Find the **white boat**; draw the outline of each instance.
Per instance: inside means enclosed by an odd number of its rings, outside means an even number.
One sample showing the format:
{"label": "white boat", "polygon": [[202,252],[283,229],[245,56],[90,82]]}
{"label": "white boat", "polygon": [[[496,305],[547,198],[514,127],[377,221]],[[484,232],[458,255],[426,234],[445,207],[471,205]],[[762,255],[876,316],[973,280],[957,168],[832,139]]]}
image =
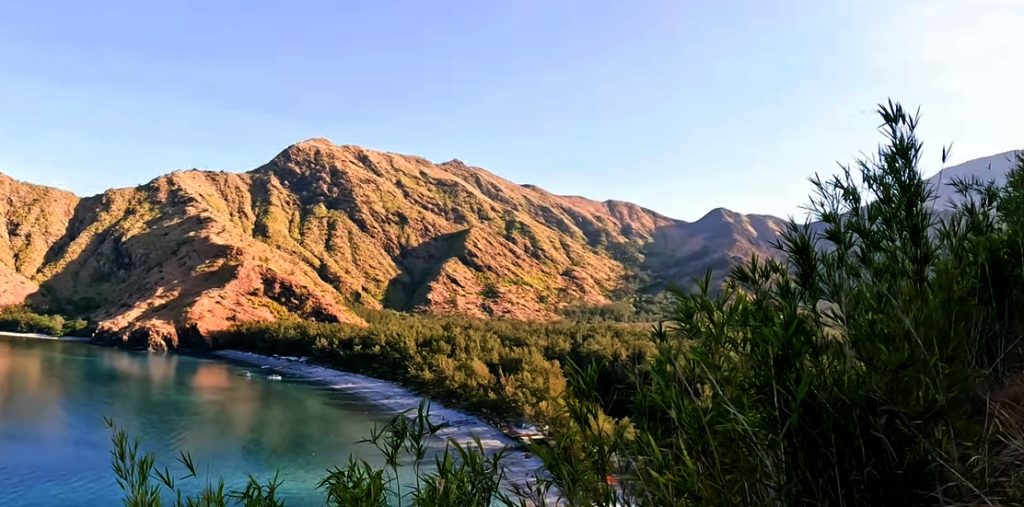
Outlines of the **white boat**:
{"label": "white boat", "polygon": [[272,375],[268,375],[267,379],[273,381],[278,381],[282,380],[282,376],[279,374],[270,374]]}

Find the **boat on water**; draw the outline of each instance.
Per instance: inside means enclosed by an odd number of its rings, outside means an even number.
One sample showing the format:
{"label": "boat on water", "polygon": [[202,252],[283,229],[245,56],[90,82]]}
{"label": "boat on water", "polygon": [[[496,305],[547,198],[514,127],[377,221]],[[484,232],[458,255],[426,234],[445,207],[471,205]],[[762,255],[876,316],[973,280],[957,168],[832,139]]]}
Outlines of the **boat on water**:
{"label": "boat on water", "polygon": [[279,374],[271,374],[267,376],[267,379],[273,381],[278,381],[282,380],[282,376]]}

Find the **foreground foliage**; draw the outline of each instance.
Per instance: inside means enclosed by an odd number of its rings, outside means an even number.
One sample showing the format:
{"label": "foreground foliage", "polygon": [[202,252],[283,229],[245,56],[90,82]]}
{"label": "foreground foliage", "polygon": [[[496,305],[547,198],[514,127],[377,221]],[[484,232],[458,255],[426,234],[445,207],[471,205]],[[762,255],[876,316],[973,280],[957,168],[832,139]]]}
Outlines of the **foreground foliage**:
{"label": "foreground foliage", "polygon": [[[830,179],[813,178],[816,191],[809,208],[814,223],[791,224],[778,244],[784,259],[754,259],[732,271],[723,293],[679,294],[669,322],[653,334],[658,348],[648,368],[637,370],[630,419],[606,419],[586,382],[575,381],[562,423],[553,425],[556,447],[543,454],[558,486],[572,505],[766,505],[897,505],[1020,504],[1024,499],[1020,482],[1024,444],[1021,371],[1024,283],[1024,158],[1002,189],[983,181],[952,181],[966,200],[949,213],[936,215],[932,192],[917,170],[922,148],[916,136],[917,117],[892,102],[879,109],[887,142],[876,155]],[[608,472],[621,479],[619,489],[597,480]]]}
{"label": "foreground foliage", "polygon": [[[667,320],[641,341],[623,328],[420,319],[384,313],[369,329],[347,329],[311,324],[282,323],[243,327],[223,343],[290,355],[310,355],[329,364],[394,379],[494,411],[504,402],[550,426],[549,443],[532,449],[545,461],[547,472],[503,501],[522,504],[615,505],[1000,505],[1024,503],[1024,379],[1021,375],[1024,292],[1024,156],[1001,188],[984,181],[952,181],[964,200],[944,212],[918,170],[923,148],[916,135],[918,116],[891,102],[879,108],[885,141],[876,154],[826,180],[815,176],[807,223],[791,223],[779,242],[780,259],[753,259],[732,271],[721,292],[710,286],[710,274],[696,294],[677,293]],[[500,490],[500,460],[488,462],[483,450],[470,450],[428,472],[418,471],[416,491],[430,491],[436,505],[470,504],[485,497],[465,492]],[[393,483],[387,470],[356,463],[333,472],[325,484],[351,505],[381,505],[402,495],[379,494]],[[445,496],[435,488],[457,484],[460,494]],[[402,441],[393,432],[380,441]]]}
{"label": "foreground foliage", "polygon": [[[448,439],[439,454],[435,446],[443,439],[438,435],[445,425],[432,423],[429,405],[423,401],[415,414],[399,414],[381,427],[375,427],[364,442],[373,445],[384,459],[383,465],[376,467],[365,461],[350,456],[348,465],[328,470],[318,486],[324,493],[325,505],[341,507],[385,507],[390,505],[418,507],[450,506],[469,507],[488,507],[495,504],[514,505],[503,489],[505,451],[488,452],[478,439],[467,445]],[[106,422],[112,433],[111,465],[124,496],[125,507],[159,507],[172,497],[174,507],[221,507],[231,505],[250,507],[281,507],[286,504],[277,494],[282,482],[275,476],[264,484],[251,475],[243,489],[227,491],[223,479],[200,479],[195,462],[188,453],[182,452],[177,461],[185,473],[177,480],[169,468],[157,468],[155,454],[141,451],[139,442],[129,438],[125,430],[107,418]],[[399,471],[404,467],[410,468],[412,477],[402,476]],[[191,488],[181,486],[182,481],[199,481]]]}

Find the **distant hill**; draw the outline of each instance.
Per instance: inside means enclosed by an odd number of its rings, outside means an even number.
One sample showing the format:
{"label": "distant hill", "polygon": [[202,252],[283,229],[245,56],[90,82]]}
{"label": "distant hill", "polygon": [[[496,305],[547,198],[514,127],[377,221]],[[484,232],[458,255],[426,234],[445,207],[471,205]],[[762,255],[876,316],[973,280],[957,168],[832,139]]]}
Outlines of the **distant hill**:
{"label": "distant hill", "polygon": [[631,203],[555,195],[534,186],[516,184],[457,160],[436,164],[419,157],[335,145],[322,138],[290,146],[268,163],[244,174],[193,170],[174,172],[135,188],[116,189],[83,199],[64,191],[23,183],[0,175],[0,305],[26,303],[51,311],[89,317],[99,323],[98,336],[160,348],[203,339],[238,322],[289,317],[334,322],[362,323],[352,308],[363,307],[533,320],[557,318],[564,308],[609,303],[637,292],[653,292],[672,284],[687,286],[711,267],[720,281],[731,266],[752,254],[775,255],[771,245],[784,223],[782,219],[715,209],[694,223],[672,219]]}
{"label": "distant hill", "polygon": [[975,178],[983,182],[993,181],[998,185],[1005,184],[1006,175],[1016,162],[1016,156],[1021,151],[1010,151],[999,154],[972,160],[943,169],[926,180],[936,189],[936,209],[949,209],[952,202],[956,202],[961,198],[950,184],[954,181]]}
{"label": "distant hill", "polygon": [[691,280],[702,278],[708,269],[712,270],[714,285],[720,284],[734,264],[746,261],[753,253],[763,257],[776,255],[776,250],[772,245],[787,222],[783,219],[767,215],[746,215],[718,207],[693,223],[678,221],[671,225],[657,230],[651,243],[645,250],[644,268],[654,275],[658,283],[665,284],[673,283],[685,287],[689,286]]}

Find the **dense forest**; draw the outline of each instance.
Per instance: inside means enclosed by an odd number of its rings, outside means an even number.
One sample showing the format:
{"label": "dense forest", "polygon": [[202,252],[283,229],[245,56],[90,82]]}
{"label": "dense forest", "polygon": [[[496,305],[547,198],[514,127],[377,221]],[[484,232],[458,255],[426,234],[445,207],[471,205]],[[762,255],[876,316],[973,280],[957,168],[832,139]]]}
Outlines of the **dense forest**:
{"label": "dense forest", "polygon": [[[499,455],[454,443],[429,464],[422,447],[437,431],[423,412],[398,416],[367,439],[388,457],[382,468],[354,460],[326,473],[321,487],[328,505],[605,505],[1004,505],[1024,502],[1024,379],[1021,375],[1024,285],[1024,156],[1001,187],[985,181],[950,181],[962,197],[950,212],[935,213],[934,190],[921,177],[922,144],[916,134],[918,115],[892,102],[879,107],[884,141],[876,153],[830,177],[814,177],[807,221],[790,223],[778,244],[780,259],[753,258],[731,271],[723,287],[712,287],[710,274],[697,292],[675,292],[661,325],[574,321],[535,324],[418,316],[389,312],[367,313],[368,328],[297,322],[250,324],[219,337],[216,345],[311,358],[325,364],[403,382],[428,396],[450,400],[476,411],[502,417],[523,417],[548,426],[547,441],[530,449],[544,460],[547,471],[526,487],[506,484]],[[173,476],[111,422],[114,433],[113,464],[128,505],[159,505],[163,491],[176,492]],[[253,480],[241,490],[226,493],[224,484],[212,482],[197,498],[177,497],[177,505],[281,505],[274,481]],[[401,483],[396,476],[400,464],[412,464],[418,472],[414,486]],[[196,476],[195,466],[186,454],[178,458],[188,477]]]}
{"label": "dense forest", "polygon": [[321,364],[399,382],[432,398],[446,400],[478,413],[504,419],[525,417],[531,419],[545,418],[556,410],[567,383],[562,367],[569,364],[592,365],[600,369],[606,394],[611,397],[629,381],[628,373],[648,362],[654,350],[649,325],[563,321],[555,322],[525,322],[417,315],[388,311],[368,311],[361,314],[371,325],[364,327],[294,321],[243,324],[219,337],[214,346],[289,356],[306,356]]}

